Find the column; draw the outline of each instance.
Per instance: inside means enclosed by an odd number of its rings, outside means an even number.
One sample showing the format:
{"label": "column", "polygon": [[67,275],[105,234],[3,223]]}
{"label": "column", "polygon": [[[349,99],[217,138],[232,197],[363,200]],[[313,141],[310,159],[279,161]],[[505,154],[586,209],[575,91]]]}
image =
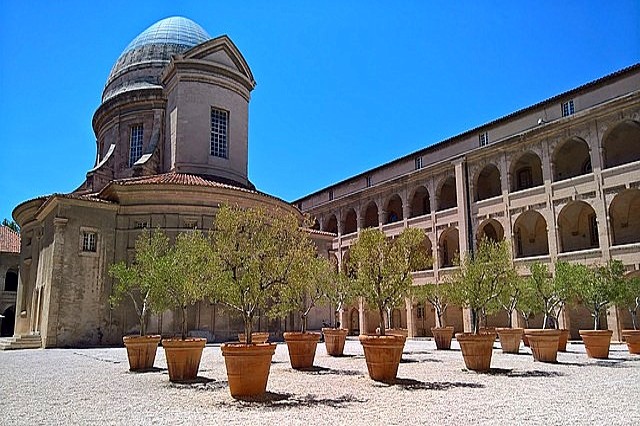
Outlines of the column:
{"label": "column", "polygon": [[405,300],[407,322],[408,338],[414,338],[417,334],[417,325],[414,316],[413,301],[411,297],[406,297]]}
{"label": "column", "polygon": [[469,249],[468,228],[468,219],[467,206],[469,194],[467,192],[466,183],[465,162],[465,158],[460,158],[453,161],[455,172],[457,199],[458,220],[459,242],[459,248],[460,258],[463,259],[466,255]]}
{"label": "column", "polygon": [[359,319],[359,331],[361,335],[366,334],[367,334],[368,325],[366,319],[366,304],[363,297],[360,297],[358,301]]}

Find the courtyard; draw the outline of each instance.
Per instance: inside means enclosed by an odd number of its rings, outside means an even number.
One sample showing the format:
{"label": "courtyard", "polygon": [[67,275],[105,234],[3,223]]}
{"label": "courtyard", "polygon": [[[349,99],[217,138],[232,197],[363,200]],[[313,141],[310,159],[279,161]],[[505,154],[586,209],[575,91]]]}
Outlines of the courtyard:
{"label": "courtyard", "polygon": [[219,344],[207,345],[203,354],[198,380],[190,385],[169,383],[163,348],[158,349],[154,372],[129,373],[126,351],[122,348],[22,350],[0,352],[0,410],[3,424],[256,424],[267,422],[288,425],[387,424],[636,424],[640,418],[639,390],[640,386],[640,356],[629,354],[625,344],[612,344],[609,360],[588,359],[581,341],[570,342],[565,353],[559,353],[556,365],[534,362],[529,349],[522,346],[520,355],[502,354],[496,341],[494,348],[491,373],[479,374],[466,370],[459,347],[454,339],[451,351],[437,351],[431,339],[407,340],[395,385],[388,385],[369,380],[361,344],[352,336],[345,345],[345,356],[336,358],[327,355],[323,344],[318,345],[313,371],[295,371],[290,367],[286,345],[279,342],[272,364],[266,395],[258,400],[236,401],[229,394],[224,363]]}

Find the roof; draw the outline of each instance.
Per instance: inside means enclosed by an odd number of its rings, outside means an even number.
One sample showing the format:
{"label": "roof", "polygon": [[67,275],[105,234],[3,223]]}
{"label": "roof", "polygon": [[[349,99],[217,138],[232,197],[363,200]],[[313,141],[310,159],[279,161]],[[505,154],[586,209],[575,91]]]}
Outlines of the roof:
{"label": "roof", "polygon": [[20,237],[19,233],[6,226],[0,226],[0,252],[20,253]]}
{"label": "roof", "polygon": [[258,191],[252,190],[229,182],[225,182],[221,179],[217,177],[213,177],[171,172],[162,174],[145,176],[121,179],[112,181],[111,184],[124,186],[139,185],[174,184],[174,185],[191,186],[215,187],[239,190],[254,193],[258,193]]}
{"label": "roof", "polygon": [[321,193],[330,188],[334,188],[365,176],[369,174],[400,162],[408,160],[418,155],[422,155],[440,149],[445,146],[456,142],[464,138],[482,131],[498,124],[501,124],[513,119],[524,115],[544,106],[555,103],[561,99],[568,98],[574,95],[602,84],[615,80],[620,77],[640,70],[640,63],[636,63],[597,79],[524,108],[451,137],[434,143],[426,147],[367,170],[315,191],[291,202],[292,204],[296,204]]}

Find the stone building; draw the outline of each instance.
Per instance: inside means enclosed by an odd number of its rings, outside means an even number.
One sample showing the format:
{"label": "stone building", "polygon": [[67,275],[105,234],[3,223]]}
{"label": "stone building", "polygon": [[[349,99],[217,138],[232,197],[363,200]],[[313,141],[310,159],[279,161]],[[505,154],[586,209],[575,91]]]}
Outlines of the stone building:
{"label": "stone building", "polygon": [[[510,240],[516,265],[524,275],[532,262],[544,262],[551,268],[559,260],[589,264],[604,263],[611,258],[621,260],[629,274],[640,274],[640,118],[640,63],[632,66],[498,119],[325,188],[296,201],[299,208],[317,218],[316,228],[334,235],[331,252],[340,266],[349,257],[349,249],[361,228],[378,227],[391,237],[398,234],[407,226],[425,229],[424,248],[434,258],[433,268],[413,274],[415,284],[436,283],[452,271],[455,255],[464,255],[475,247],[481,237]],[[408,299],[405,306],[395,310],[396,322],[409,329],[409,336],[427,336],[435,322],[433,310]],[[344,312],[342,322],[354,332],[371,332],[377,327],[372,313],[361,303]],[[560,320],[576,339],[580,328],[592,328],[591,320],[585,309],[570,308]],[[607,317],[608,327],[617,332],[631,321],[623,312],[611,308]],[[458,329],[468,328],[468,322],[461,310],[448,310],[448,322]],[[498,315],[489,319],[489,325],[506,326],[507,315]]]}
{"label": "stone building", "polygon": [[[93,118],[97,154],[94,167],[87,172],[85,182],[73,193],[45,196],[24,202],[15,208],[13,215],[22,228],[22,244],[20,252],[21,273],[17,296],[16,335],[41,337],[43,347],[79,346],[120,343],[123,334],[135,331],[137,320],[132,308],[126,304],[112,311],[108,302],[112,283],[107,273],[109,265],[120,260],[133,258],[136,237],[146,228],[163,228],[171,238],[181,231],[210,228],[217,209],[221,204],[263,208],[303,216],[294,206],[257,190],[247,177],[248,133],[248,106],[255,83],[251,70],[239,50],[227,36],[211,37],[193,21],[178,16],[158,21],[134,39],[115,62],[102,93],[102,101]],[[207,302],[201,302],[189,311],[188,325],[192,333],[225,341],[242,329],[241,320]],[[172,311],[152,318],[149,331],[172,335],[181,324]],[[332,235],[313,231],[313,238],[321,252],[327,253]],[[287,323],[260,318],[257,327],[277,332],[283,331]]]}
{"label": "stone building", "polygon": [[14,324],[16,308],[16,293],[18,285],[20,241],[20,235],[12,229],[6,226],[0,226],[0,316],[0,337],[14,336]]}

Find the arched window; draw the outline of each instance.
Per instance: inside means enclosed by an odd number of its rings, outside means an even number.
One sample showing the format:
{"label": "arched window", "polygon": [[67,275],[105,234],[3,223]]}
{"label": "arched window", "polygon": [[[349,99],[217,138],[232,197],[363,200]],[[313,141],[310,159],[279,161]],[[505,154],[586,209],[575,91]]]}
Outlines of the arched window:
{"label": "arched window", "polygon": [[520,258],[525,257],[545,255],[549,254],[547,227],[545,219],[539,212],[532,210],[528,210],[520,215],[516,220],[514,226],[514,234],[516,250],[516,257]]}
{"label": "arched window", "polygon": [[328,220],[325,224],[324,227],[324,231],[332,233],[337,234],[338,232],[337,220],[335,215],[331,215]]}
{"label": "arched window", "polygon": [[475,200],[478,201],[498,196],[501,194],[500,172],[496,166],[491,164],[484,167],[476,179],[475,192]]}
{"label": "arched window", "polygon": [[18,275],[16,272],[12,271],[7,271],[5,277],[5,281],[4,290],[7,291],[11,292],[15,292],[17,291],[18,283]]}
{"label": "arched window", "polygon": [[364,227],[366,228],[373,227],[377,227],[379,224],[378,209],[376,204],[372,200],[368,205],[364,212]]}
{"label": "arched window", "polygon": [[389,200],[387,204],[386,211],[387,215],[386,219],[386,223],[392,223],[403,219],[403,212],[402,199],[397,195],[393,195]]}
{"label": "arched window", "polygon": [[455,207],[457,206],[456,182],[454,177],[448,177],[444,182],[440,188],[439,199],[439,203],[438,210],[443,210]]}
{"label": "arched window", "polygon": [[423,186],[419,186],[415,191],[411,203],[411,217],[415,217],[427,214],[431,212],[430,205],[430,199],[428,190]]}
{"label": "arched window", "polygon": [[640,160],[640,123],[629,120],[619,124],[610,131],[603,140],[603,148],[605,168],[614,167],[623,164]]}
{"label": "arched window", "polygon": [[591,162],[589,148],[587,144],[584,140],[578,138],[574,138],[566,141],[559,145],[555,150],[553,156],[554,174],[553,172],[554,181],[558,181],[574,177],[591,172]]}
{"label": "arched window", "polygon": [[352,208],[347,211],[344,222],[344,233],[347,234],[353,233],[357,231],[357,216],[355,210]]}
{"label": "arched window", "polygon": [[616,245],[636,243],[640,242],[640,190],[636,189],[627,189],[616,195],[612,201],[609,208],[609,213],[612,231],[613,244]]}
{"label": "arched window", "polygon": [[597,222],[594,209],[587,203],[583,201],[576,201],[568,204],[561,210],[558,216],[558,221],[560,241],[560,252],[569,252],[599,247]]}
{"label": "arched window", "polygon": [[511,173],[512,178],[511,189],[513,191],[517,191],[541,185],[543,184],[542,165],[540,158],[535,153],[527,152],[520,157],[512,164]]}

